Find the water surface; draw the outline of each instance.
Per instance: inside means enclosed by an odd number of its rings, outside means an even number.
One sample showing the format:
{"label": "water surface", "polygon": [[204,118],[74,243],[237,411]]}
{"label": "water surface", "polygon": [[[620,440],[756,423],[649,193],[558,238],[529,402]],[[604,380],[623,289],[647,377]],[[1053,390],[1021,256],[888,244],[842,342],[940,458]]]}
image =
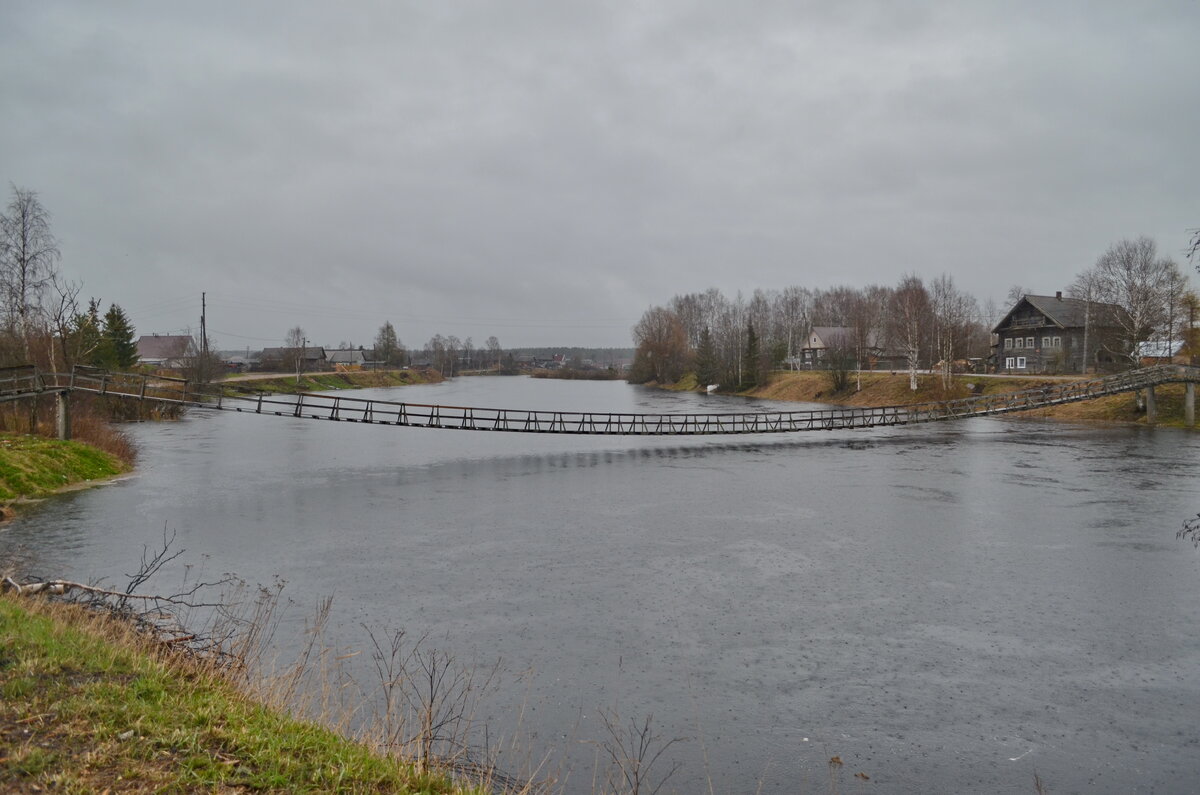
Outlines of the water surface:
{"label": "water surface", "polygon": [[[986,419],[914,427],[775,436],[692,438],[579,437],[385,428],[195,410],[183,422],[130,426],[143,455],[137,475],[117,484],[56,499],[0,532],[0,543],[33,548],[42,573],[117,581],[169,530],[192,567],[266,583],[280,575],[301,603],[332,593],[337,641],[363,649],[363,625],[430,633],[461,658],[502,659],[507,670],[528,674],[488,702],[494,731],[510,731],[518,711],[530,745],[572,764],[569,790],[590,791],[601,707],[634,718],[650,713],[664,738],[686,737],[669,755],[686,766],[669,781],[679,792],[820,792],[829,789],[828,758],[844,759],[842,789],[852,791],[859,770],[887,792],[1032,792],[1035,770],[1052,792],[1188,792],[1200,775],[1195,720],[1200,711],[1199,555],[1174,533],[1200,506],[1196,483],[1200,436],[1170,429],[1083,426],[1032,420]],[[730,398],[652,391],[615,383],[475,377],[437,385],[354,393],[417,402],[584,411],[741,410]],[[294,642],[306,607],[285,625],[281,643]]]}

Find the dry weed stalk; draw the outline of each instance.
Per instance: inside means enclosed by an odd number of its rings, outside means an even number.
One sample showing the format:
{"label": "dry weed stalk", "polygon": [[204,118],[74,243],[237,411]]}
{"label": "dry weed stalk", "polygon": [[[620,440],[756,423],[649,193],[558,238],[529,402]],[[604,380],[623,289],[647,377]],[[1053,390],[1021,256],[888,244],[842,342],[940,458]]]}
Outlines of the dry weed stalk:
{"label": "dry weed stalk", "polygon": [[482,763],[473,757],[469,740],[480,700],[498,685],[500,661],[487,668],[461,663],[450,653],[431,647],[427,634],[408,644],[405,631],[395,631],[382,640],[374,631],[364,626],[373,647],[372,655],[380,696],[377,708],[369,724],[367,738],[376,741],[385,752],[398,752],[415,759],[423,770],[439,767],[495,771],[485,757]]}
{"label": "dry weed stalk", "polygon": [[601,710],[600,714],[609,738],[598,744],[610,762],[605,782],[605,792],[639,795],[645,791],[649,795],[656,795],[682,764],[677,762],[653,785],[650,771],[667,750],[676,743],[685,742],[688,738],[678,737],[665,741],[652,729],[652,715],[647,715],[641,724],[632,719],[626,729],[614,710]]}

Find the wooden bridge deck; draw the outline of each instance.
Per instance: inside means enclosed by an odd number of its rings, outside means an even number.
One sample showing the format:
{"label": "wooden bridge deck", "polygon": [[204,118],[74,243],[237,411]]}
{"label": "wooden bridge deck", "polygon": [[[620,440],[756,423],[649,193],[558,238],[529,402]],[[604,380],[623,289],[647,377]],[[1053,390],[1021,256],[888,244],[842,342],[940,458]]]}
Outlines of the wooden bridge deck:
{"label": "wooden bridge deck", "polygon": [[1024,411],[1142,389],[1168,383],[1194,383],[1200,380],[1200,368],[1172,365],[1163,365],[1111,375],[1002,394],[899,406],[790,411],[683,414],[652,414],[554,411],[453,406],[368,399],[323,393],[226,395],[194,387],[180,379],[77,368],[71,373],[40,373],[32,368],[0,369],[0,401],[18,399],[49,392],[62,393],[81,392],[238,412],[355,423],[463,430],[598,435],[698,435],[763,434],[865,428],[943,421]]}

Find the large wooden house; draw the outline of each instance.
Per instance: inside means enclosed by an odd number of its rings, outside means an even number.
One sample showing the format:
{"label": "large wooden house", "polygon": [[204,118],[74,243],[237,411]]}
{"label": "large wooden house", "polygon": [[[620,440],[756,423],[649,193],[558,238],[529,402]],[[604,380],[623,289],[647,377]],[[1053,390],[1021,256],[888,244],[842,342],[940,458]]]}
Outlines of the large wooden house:
{"label": "large wooden house", "polygon": [[1024,295],[993,330],[995,368],[996,372],[1021,374],[1079,373],[1116,368],[1126,358],[1125,353],[1130,350],[1128,341],[1124,339],[1122,319],[1125,310],[1116,305],[1063,297],[1060,291],[1053,296]]}

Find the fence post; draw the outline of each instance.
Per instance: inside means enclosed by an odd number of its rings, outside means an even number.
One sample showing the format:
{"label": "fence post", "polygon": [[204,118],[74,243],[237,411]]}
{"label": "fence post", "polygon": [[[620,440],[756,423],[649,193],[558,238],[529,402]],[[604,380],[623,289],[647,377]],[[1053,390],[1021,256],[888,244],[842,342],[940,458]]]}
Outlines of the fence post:
{"label": "fence post", "polygon": [[69,440],[71,437],[71,431],[69,405],[69,390],[61,390],[56,393],[56,424],[57,438],[61,440]]}
{"label": "fence post", "polygon": [[1153,425],[1156,421],[1156,402],[1155,389],[1153,385],[1148,385],[1145,390],[1145,403],[1147,424]]}
{"label": "fence post", "polygon": [[1185,382],[1184,422],[1187,427],[1194,427],[1195,423],[1195,382]]}

